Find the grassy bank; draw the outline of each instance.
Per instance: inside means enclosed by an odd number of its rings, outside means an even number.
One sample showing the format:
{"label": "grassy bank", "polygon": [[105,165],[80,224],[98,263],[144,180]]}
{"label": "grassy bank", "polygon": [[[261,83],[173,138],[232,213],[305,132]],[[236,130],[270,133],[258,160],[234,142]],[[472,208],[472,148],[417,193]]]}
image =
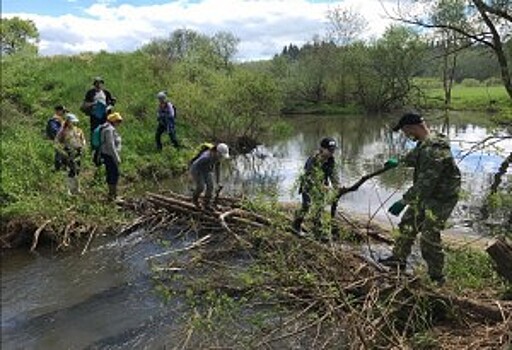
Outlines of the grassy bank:
{"label": "grassy bank", "polygon": [[[466,86],[458,84],[453,87],[450,109],[461,111],[467,110],[478,111],[498,111],[511,106],[512,104],[511,100],[503,86]],[[424,100],[424,107],[427,109],[440,109],[444,108],[444,92],[442,88],[430,88],[424,90],[425,95]]]}
{"label": "grassy bank", "polygon": [[[92,163],[90,151],[86,150],[82,160],[81,184],[84,193],[76,197],[66,196],[65,172],[53,173],[53,144],[43,136],[47,120],[53,115],[53,107],[61,103],[78,116],[87,140],[89,139],[89,118],[79,111],[79,107],[95,76],[102,76],[106,87],[117,99],[116,110],[125,118],[119,130],[123,139],[120,192],[125,197],[133,196],[163,179],[183,174],[201,142],[223,141],[229,144],[233,151],[274,130],[284,130],[278,116],[280,98],[277,88],[268,76],[239,70],[234,67],[219,69],[191,62],[163,63],[144,53],[137,52],[125,54],[83,54],[78,56],[34,57],[14,56],[2,58],[2,100],[1,104],[2,124],[2,187],[0,195],[3,232],[19,230],[18,223],[23,222],[22,230],[33,231],[49,219],[54,230],[62,233],[67,224],[73,222],[85,224],[93,223],[105,228],[125,222],[128,213],[118,210],[114,204],[105,202],[106,188],[103,169],[96,169]],[[178,108],[177,131],[178,137],[184,148],[178,151],[171,147],[167,136],[163,134],[164,152],[156,152],[154,137],[156,126],[157,91],[167,90],[171,100]]]}

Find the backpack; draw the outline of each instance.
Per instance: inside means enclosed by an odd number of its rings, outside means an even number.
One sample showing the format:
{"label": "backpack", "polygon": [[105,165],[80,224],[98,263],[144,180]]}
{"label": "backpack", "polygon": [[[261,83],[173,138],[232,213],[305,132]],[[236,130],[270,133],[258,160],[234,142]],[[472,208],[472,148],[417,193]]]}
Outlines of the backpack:
{"label": "backpack", "polygon": [[104,126],[103,124],[98,126],[93,130],[93,133],[91,139],[91,145],[93,150],[99,150],[101,146],[101,136],[102,130],[107,126]]}
{"label": "backpack", "polygon": [[103,124],[98,126],[93,130],[93,132],[91,138],[91,145],[93,152],[94,150],[93,157],[93,161],[96,166],[100,166],[102,164],[100,151],[102,139],[102,130],[108,126]]}
{"label": "backpack", "polygon": [[53,140],[55,139],[61,127],[61,123],[53,117],[49,119],[46,126],[46,135],[48,139]]}
{"label": "backpack", "polygon": [[206,151],[214,148],[216,146],[212,143],[206,142],[204,142],[200,144],[198,148],[198,152],[196,154],[189,162],[189,166],[196,160]]}

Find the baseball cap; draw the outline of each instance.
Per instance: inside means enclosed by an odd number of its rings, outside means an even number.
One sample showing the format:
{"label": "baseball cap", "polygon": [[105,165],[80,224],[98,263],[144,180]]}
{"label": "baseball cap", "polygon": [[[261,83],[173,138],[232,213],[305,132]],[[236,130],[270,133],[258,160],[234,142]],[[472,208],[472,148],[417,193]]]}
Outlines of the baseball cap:
{"label": "baseball cap", "polygon": [[424,122],[424,118],[420,115],[416,113],[406,113],[401,117],[399,121],[392,129],[394,132],[398,131],[403,127],[407,125],[413,125],[420,124]]}
{"label": "baseball cap", "polygon": [[119,112],[115,112],[113,113],[112,113],[107,116],[107,120],[110,122],[115,122],[124,120],[123,119]]}
{"label": "baseball cap", "polygon": [[97,82],[102,83],[104,83],[104,80],[100,77],[98,76],[94,78],[93,84],[96,84]]}
{"label": "baseball cap", "polygon": [[71,122],[72,123],[78,123],[79,121],[79,120],[75,114],[69,113],[66,116],[66,120]]}
{"label": "baseball cap", "polygon": [[159,93],[158,91],[157,98],[160,99],[166,99],[167,97],[167,93],[164,91],[160,91]]}
{"label": "baseball cap", "polygon": [[228,159],[230,158],[229,151],[229,147],[224,143],[219,143],[216,147],[216,148],[219,153],[223,158]]}
{"label": "baseball cap", "polygon": [[335,140],[333,138],[329,137],[326,137],[321,140],[320,145],[321,148],[328,149],[329,151],[333,151],[337,148],[337,144]]}

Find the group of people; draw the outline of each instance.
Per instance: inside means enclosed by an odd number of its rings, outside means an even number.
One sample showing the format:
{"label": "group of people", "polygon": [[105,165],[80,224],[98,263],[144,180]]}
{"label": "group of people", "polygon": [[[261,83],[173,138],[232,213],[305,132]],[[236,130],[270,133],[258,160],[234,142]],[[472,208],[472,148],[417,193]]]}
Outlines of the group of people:
{"label": "group of people", "polygon": [[[400,159],[392,158],[385,163],[388,168],[397,167],[400,163],[405,166],[414,168],[413,184],[403,195],[401,199],[391,205],[388,213],[397,216],[406,208],[399,224],[399,234],[395,242],[391,255],[379,261],[384,265],[405,271],[407,259],[417,235],[421,232],[420,245],[421,253],[427,264],[429,278],[440,285],[446,281],[443,273],[444,257],[441,240],[441,233],[458,200],[461,186],[461,173],[454,160],[447,137],[430,131],[422,116],[416,113],[405,113],[392,130],[396,132],[401,130],[408,138],[416,142],[416,147]],[[339,193],[345,189],[341,186],[334,156],[337,145],[334,139],[328,137],[321,140],[319,149],[307,160],[300,181],[299,192],[302,196],[302,206],[296,211],[291,230],[303,237],[301,227],[307,213],[313,208],[313,233],[317,239],[325,239],[325,232],[322,232],[322,211],[328,203],[335,207],[338,197],[328,193]],[[335,214],[331,209],[331,219]]]}
{"label": "group of people", "polygon": [[[421,115],[414,113],[405,113],[392,131],[401,131],[410,139],[416,141],[416,147],[403,157],[389,159],[385,166],[394,167],[400,164],[414,168],[413,185],[387,210],[393,215],[398,216],[406,208],[399,224],[399,233],[390,256],[380,260],[382,264],[404,270],[417,234],[421,232],[420,245],[422,255],[428,266],[428,274],[432,281],[442,284],[445,278],[443,273],[444,257],[441,241],[441,232],[457,202],[461,185],[461,175],[452,155],[448,139],[444,135],[431,132]],[[302,205],[295,213],[291,229],[297,234],[303,236],[302,225],[309,211],[313,210],[313,233],[316,239],[326,239],[326,232],[322,228],[323,211],[326,205],[331,204],[331,220],[335,213],[336,203],[339,198],[336,194],[344,190],[341,184],[334,155],[338,145],[332,137],[326,137],[321,140],[319,149],[307,159],[300,180],[299,192],[302,197]],[[97,147],[95,157],[100,160],[96,163],[105,165],[109,199],[116,200],[119,175],[121,137],[117,129],[123,119],[119,113],[114,111],[115,99],[103,86],[104,80],[98,77],[93,82],[94,87],[86,93],[82,109],[90,118],[91,144]],[[69,194],[80,193],[78,177],[80,170],[80,160],[86,146],[84,134],[78,126],[78,118],[60,105],[55,107],[55,114],[47,123],[47,136],[55,141],[54,167],[57,171],[66,167]],[[222,189],[220,185],[220,162],[230,158],[229,147],[223,143],[205,145],[189,163],[189,175],[195,187],[191,198],[196,207],[213,211],[212,202],[215,187],[214,176],[218,191]],[[176,107],[169,101],[166,91],[157,93],[158,102],[155,141],[157,150],[162,150],[161,135],[167,133],[176,150],[181,148],[176,135]],[[203,202],[199,200],[204,191]]]}
{"label": "group of people", "polygon": [[[80,110],[89,117],[90,125],[90,143],[93,154],[92,158],[96,166],[104,165],[106,170],[106,181],[108,188],[108,200],[115,200],[117,196],[117,187],[120,175],[121,151],[121,136],[117,129],[123,120],[120,113],[114,110],[116,99],[104,86],[104,81],[100,76],[93,79],[93,87],[87,91],[81,105]],[[86,141],[82,129],[78,126],[79,120],[77,116],[69,111],[62,105],[57,105],[54,114],[47,122],[46,131],[47,137],[53,141],[55,149],[54,162],[55,171],[67,169],[68,194],[73,195],[80,193],[79,177],[81,158],[86,148]],[[222,142],[205,148],[190,163],[190,175],[195,184],[194,203],[199,206],[199,195],[206,190],[204,207],[209,209],[213,190],[213,171],[217,174],[217,184],[219,180],[219,163],[221,159],[229,158],[229,147]],[[178,150],[182,148],[176,134],[176,120],[177,114],[176,107],[169,99],[166,91],[159,91],[156,96],[158,103],[156,115],[157,123],[155,134],[155,144],[158,151],[163,149],[161,138],[164,133],[168,134],[172,145]]]}

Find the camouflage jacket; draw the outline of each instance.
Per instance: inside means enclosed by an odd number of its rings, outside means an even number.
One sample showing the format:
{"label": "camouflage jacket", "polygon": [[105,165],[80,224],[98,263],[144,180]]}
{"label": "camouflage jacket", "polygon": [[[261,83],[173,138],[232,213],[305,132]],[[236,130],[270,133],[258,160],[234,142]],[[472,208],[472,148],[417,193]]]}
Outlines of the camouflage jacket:
{"label": "camouflage jacket", "polygon": [[337,166],[334,157],[330,157],[323,162],[320,156],[320,153],[316,153],[308,158],[304,167],[304,172],[300,179],[300,184],[299,193],[307,192],[313,187],[321,185],[327,185],[331,184],[334,188],[339,187],[340,183]]}
{"label": "camouflage jacket", "polygon": [[457,196],[460,189],[461,181],[461,175],[459,169],[456,164],[450,150],[450,145],[446,136],[441,134],[432,134],[425,140],[417,143],[416,147],[404,157],[403,161],[406,165],[414,168],[413,186],[409,188],[403,196],[403,200],[407,203],[411,203],[417,201],[440,200],[452,198]]}

